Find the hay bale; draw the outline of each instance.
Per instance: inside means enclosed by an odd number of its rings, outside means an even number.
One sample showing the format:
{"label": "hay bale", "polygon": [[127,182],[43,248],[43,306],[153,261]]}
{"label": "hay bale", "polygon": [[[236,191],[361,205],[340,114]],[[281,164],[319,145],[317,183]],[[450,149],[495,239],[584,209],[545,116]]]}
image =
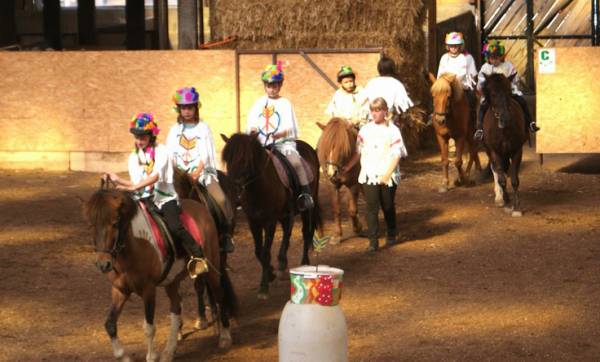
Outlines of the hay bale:
{"label": "hay bale", "polygon": [[346,48],[383,47],[386,54],[398,63],[398,73],[416,107],[404,117],[406,137],[414,141],[418,140],[418,131],[424,123],[425,106],[428,95],[424,74],[425,56],[425,40],[424,25],[426,18],[426,9],[425,0],[406,0],[402,1],[390,0],[331,0],[327,1],[311,0],[282,0],[267,2],[260,0],[211,0],[211,32],[214,40],[235,36],[237,41],[229,46],[242,49],[313,48]]}

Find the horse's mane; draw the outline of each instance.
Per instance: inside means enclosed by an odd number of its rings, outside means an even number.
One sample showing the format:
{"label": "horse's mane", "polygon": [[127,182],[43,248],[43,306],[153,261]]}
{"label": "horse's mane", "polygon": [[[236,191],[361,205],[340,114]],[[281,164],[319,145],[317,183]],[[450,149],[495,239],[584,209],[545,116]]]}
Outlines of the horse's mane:
{"label": "horse's mane", "polygon": [[230,137],[223,149],[222,156],[224,162],[230,167],[234,164],[236,169],[247,170],[255,169],[256,162],[261,154],[264,150],[260,143],[257,139],[255,135],[249,135],[240,133],[236,133]]}
{"label": "horse's mane", "polygon": [[319,154],[319,158],[326,158],[329,153],[337,155],[340,160],[346,160],[350,158],[354,152],[356,144],[356,138],[353,130],[349,128],[347,123],[345,120],[336,117],[331,119],[324,128],[319,140],[317,150]]}
{"label": "horse's mane", "polygon": [[122,222],[128,223],[135,215],[137,211],[135,202],[130,195],[125,192],[114,189],[100,189],[95,192],[87,202],[85,205],[84,212],[87,219],[92,225],[100,226],[109,224],[111,221],[111,210],[118,207],[118,211]]}
{"label": "horse's mane", "polygon": [[496,89],[501,93],[505,95],[510,96],[511,92],[511,84],[508,78],[504,74],[498,73],[494,73],[486,77],[483,89],[484,95],[488,100],[490,97],[490,89]]}
{"label": "horse's mane", "polygon": [[443,73],[433,84],[431,88],[431,92],[432,96],[436,96],[443,95],[452,94],[453,100],[457,101],[462,99],[464,95],[464,91],[460,82],[456,75],[452,73]]}

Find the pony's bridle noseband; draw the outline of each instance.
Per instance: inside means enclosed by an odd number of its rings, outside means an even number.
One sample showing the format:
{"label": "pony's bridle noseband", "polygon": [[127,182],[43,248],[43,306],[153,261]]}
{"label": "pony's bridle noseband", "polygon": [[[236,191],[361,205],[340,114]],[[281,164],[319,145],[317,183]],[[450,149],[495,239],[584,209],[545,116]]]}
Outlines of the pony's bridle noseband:
{"label": "pony's bridle noseband", "polygon": [[97,247],[96,239],[94,242],[94,252],[99,253],[109,254],[112,258],[116,258],[119,253],[125,248],[124,237],[125,233],[122,227],[121,222],[119,217],[116,223],[117,233],[113,239],[112,248],[108,249],[101,249]]}

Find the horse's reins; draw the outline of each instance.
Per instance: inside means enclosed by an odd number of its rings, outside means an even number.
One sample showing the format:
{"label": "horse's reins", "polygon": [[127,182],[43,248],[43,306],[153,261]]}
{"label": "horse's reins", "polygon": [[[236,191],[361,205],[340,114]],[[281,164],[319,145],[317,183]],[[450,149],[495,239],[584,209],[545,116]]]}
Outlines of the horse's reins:
{"label": "horse's reins", "polygon": [[268,155],[267,154],[268,158],[262,170],[253,176],[248,179],[244,182],[238,182],[241,180],[234,180],[234,182],[240,189],[240,193],[238,196],[238,202],[241,197],[241,194],[246,191],[246,187],[256,181],[266,170],[271,160],[272,155]]}

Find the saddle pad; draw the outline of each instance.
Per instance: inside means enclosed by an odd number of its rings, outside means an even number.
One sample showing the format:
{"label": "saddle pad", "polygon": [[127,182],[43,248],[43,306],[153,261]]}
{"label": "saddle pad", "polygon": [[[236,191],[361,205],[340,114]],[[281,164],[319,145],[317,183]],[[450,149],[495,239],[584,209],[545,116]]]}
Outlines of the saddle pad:
{"label": "saddle pad", "polygon": [[198,227],[196,223],[190,215],[183,210],[180,215],[180,219],[184,227],[190,234],[193,237],[197,244],[203,247],[204,245],[204,240]]}
{"label": "saddle pad", "polygon": [[157,252],[162,263],[164,264],[167,254],[167,250],[164,239],[157,224],[148,211],[143,203],[139,202],[136,202],[138,209],[132,221],[131,225],[134,237],[140,238],[148,240]]}
{"label": "saddle pad", "polygon": [[[290,185],[290,181],[286,172],[286,167],[280,159],[276,156],[269,152],[269,155],[275,167],[277,173],[284,186],[292,191]],[[309,164],[305,159],[301,157],[301,162],[304,168],[305,172],[307,178],[309,183],[313,181],[314,175],[311,168]],[[296,172],[293,169],[292,172]]]}

